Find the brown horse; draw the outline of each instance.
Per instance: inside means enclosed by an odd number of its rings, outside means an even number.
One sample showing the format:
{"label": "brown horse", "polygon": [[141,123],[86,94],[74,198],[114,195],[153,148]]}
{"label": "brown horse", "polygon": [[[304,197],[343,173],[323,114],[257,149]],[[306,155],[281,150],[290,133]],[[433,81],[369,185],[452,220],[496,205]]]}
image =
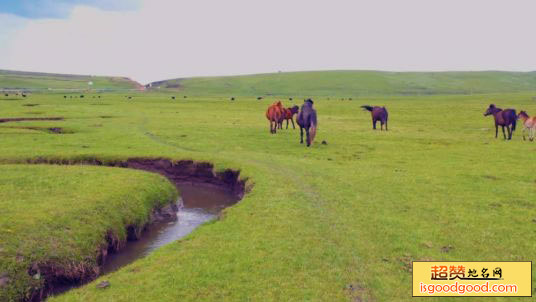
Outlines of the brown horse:
{"label": "brown horse", "polygon": [[523,139],[524,141],[525,139],[525,131],[527,131],[528,129],[529,135],[529,140],[533,142],[536,132],[536,116],[529,117],[527,113],[524,111],[520,111],[519,115],[517,117],[523,121],[523,125],[524,127],[522,131]]}
{"label": "brown horse", "polygon": [[496,132],[495,139],[498,135],[498,126],[501,126],[503,134],[505,141],[507,138],[505,132],[505,127],[507,128],[508,134],[508,140],[511,140],[512,135],[516,128],[516,123],[517,117],[515,109],[508,109],[502,110],[501,108],[497,108],[494,104],[490,104],[488,108],[484,114],[484,116],[492,115],[494,116]]}
{"label": "brown horse", "polygon": [[387,125],[388,117],[388,113],[386,108],[385,107],[373,106],[364,105],[360,107],[371,112],[373,129],[376,130],[376,125],[377,121],[380,121],[381,125],[381,131],[383,131],[383,126],[385,123],[385,130],[388,131],[388,123]]}
{"label": "brown horse", "polygon": [[295,105],[296,106],[285,108],[283,108],[283,112],[280,125],[280,129],[282,129],[282,124],[286,119],[286,129],[288,129],[289,121],[289,119],[292,123],[293,130],[295,127],[293,116],[297,114],[298,114],[299,108],[299,107]]}
{"label": "brown horse", "polygon": [[283,113],[283,107],[281,101],[279,101],[269,106],[266,112],[266,116],[270,123],[270,133],[275,134]]}

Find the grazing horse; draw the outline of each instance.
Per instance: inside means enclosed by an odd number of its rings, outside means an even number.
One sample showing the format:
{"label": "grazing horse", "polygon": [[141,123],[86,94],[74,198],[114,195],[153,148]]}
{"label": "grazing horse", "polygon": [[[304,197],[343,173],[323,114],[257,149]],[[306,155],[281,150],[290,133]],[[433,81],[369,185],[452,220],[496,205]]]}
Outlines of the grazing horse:
{"label": "grazing horse", "polygon": [[508,140],[511,140],[512,135],[516,128],[516,123],[517,117],[515,109],[508,109],[502,110],[501,108],[497,108],[494,104],[490,104],[488,108],[484,114],[484,116],[492,115],[494,116],[496,132],[495,139],[498,135],[498,126],[501,126],[503,134],[505,141],[507,138],[505,132],[505,127],[507,128],[508,134]]}
{"label": "grazing horse", "polygon": [[317,116],[316,111],[313,107],[313,102],[311,99],[307,99],[302,106],[300,111],[298,114],[296,121],[300,128],[300,143],[303,143],[303,130],[305,127],[306,137],[306,143],[308,148],[312,144],[314,140],[316,135],[317,125]]}
{"label": "grazing horse", "polygon": [[381,131],[383,130],[383,126],[385,123],[385,130],[388,131],[388,113],[386,108],[384,107],[374,106],[364,105],[360,107],[371,112],[372,119],[373,129],[376,130],[376,125],[377,121],[380,121],[381,125]]}
{"label": "grazing horse", "polygon": [[299,112],[299,107],[295,105],[296,106],[285,108],[283,108],[283,112],[281,121],[280,126],[280,128],[282,128],[282,124],[285,119],[286,121],[286,129],[288,129],[289,121],[289,119],[292,123],[293,130],[295,127],[293,116]]}
{"label": "grazing horse", "polygon": [[270,123],[270,133],[275,134],[283,113],[283,107],[281,101],[279,101],[269,106],[266,112],[266,116]]}
{"label": "grazing horse", "polygon": [[523,125],[524,127],[522,131],[523,139],[524,141],[525,139],[525,131],[528,130],[529,132],[529,140],[532,141],[534,140],[536,133],[536,116],[529,117],[527,113],[524,111],[520,111],[519,115],[517,117],[523,121]]}

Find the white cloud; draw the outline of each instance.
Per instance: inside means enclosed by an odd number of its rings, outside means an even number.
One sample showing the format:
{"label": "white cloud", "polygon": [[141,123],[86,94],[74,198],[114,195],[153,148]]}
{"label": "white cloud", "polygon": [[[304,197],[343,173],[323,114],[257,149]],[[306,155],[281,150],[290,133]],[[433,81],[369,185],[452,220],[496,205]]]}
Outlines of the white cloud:
{"label": "white cloud", "polygon": [[111,12],[78,5],[67,20],[26,20],[26,26],[16,31],[16,37],[10,36],[8,45],[1,44],[0,54],[9,51],[9,55],[0,57],[0,68],[57,72],[130,76],[142,82],[185,76],[214,75],[265,72],[281,70],[350,69],[418,70],[479,70],[483,69],[536,70],[536,42],[533,38],[533,13],[536,9],[536,2],[529,0],[497,1],[481,0],[466,1],[456,0],[445,1],[415,0],[400,1],[374,0],[351,1],[337,0],[318,2],[299,0],[292,1],[278,0],[264,1],[246,0],[213,1],[203,0],[145,0],[139,10],[130,12]]}

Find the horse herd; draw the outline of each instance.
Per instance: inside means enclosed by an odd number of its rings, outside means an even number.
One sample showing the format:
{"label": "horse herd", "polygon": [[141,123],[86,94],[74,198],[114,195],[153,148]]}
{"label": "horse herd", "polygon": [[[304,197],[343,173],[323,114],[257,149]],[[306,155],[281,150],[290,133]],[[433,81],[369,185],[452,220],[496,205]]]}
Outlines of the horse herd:
{"label": "horse herd", "polygon": [[[290,120],[292,124],[294,130],[295,128],[293,116],[297,114],[296,122],[300,128],[300,143],[303,143],[303,133],[305,130],[306,138],[306,144],[308,148],[313,142],[315,138],[318,124],[316,111],[313,107],[314,103],[312,99],[306,99],[301,107],[296,106],[284,108],[280,100],[269,106],[266,112],[266,117],[270,124],[270,133],[275,135],[278,129],[283,129],[283,123],[286,119],[286,130]],[[511,140],[512,135],[516,128],[516,123],[519,118],[523,123],[523,140],[525,140],[525,132],[528,131],[528,139],[533,142],[536,135],[536,116],[530,117],[524,110],[517,114],[515,109],[502,109],[497,107],[491,103],[488,108],[484,113],[484,116],[494,115],[496,133],[494,138],[498,138],[498,127],[501,125],[504,139]],[[380,122],[382,131],[385,124],[385,131],[388,131],[388,110],[384,107],[376,106],[362,105],[363,110],[370,111],[372,120],[372,127],[375,131],[377,122]],[[505,127],[508,133],[508,137],[505,132]]]}
{"label": "horse herd", "polygon": [[[278,129],[283,129],[283,123],[286,119],[286,129],[288,129],[289,119],[292,123],[293,129],[295,129],[293,118],[297,113],[296,122],[300,128],[300,143],[303,144],[303,134],[305,131],[306,139],[306,144],[308,148],[314,141],[318,124],[316,111],[313,107],[314,102],[310,98],[305,100],[300,109],[298,106],[284,108],[280,100],[269,106],[266,112],[266,117],[270,124],[270,134],[276,134]],[[387,126],[388,114],[387,109],[384,107],[363,105],[362,108],[371,112],[373,129],[376,129],[376,125],[379,120],[382,132],[384,124],[386,132],[388,130]]]}
{"label": "horse herd", "polygon": [[269,106],[266,112],[266,116],[270,124],[270,133],[276,134],[277,129],[282,129],[283,122],[286,120],[286,127],[288,130],[289,119],[292,123],[293,129],[295,129],[294,120],[294,115],[297,115],[296,122],[300,128],[300,143],[303,143],[303,133],[305,130],[306,136],[306,144],[308,148],[313,142],[316,135],[317,119],[316,111],[313,107],[314,103],[312,99],[306,99],[301,108],[295,105],[296,106],[285,108],[280,101],[278,101]]}
{"label": "horse herd", "polygon": [[[488,108],[484,113],[484,117],[485,116],[493,115],[495,123],[495,130],[496,128],[495,138],[499,137],[498,136],[498,127],[501,126],[504,138],[505,139],[511,140],[514,130],[515,132],[517,120],[519,119],[523,122],[523,126],[522,135],[524,141],[525,139],[525,132],[528,131],[528,136],[530,141],[533,141],[536,134],[536,116],[530,117],[525,111],[521,111],[517,115],[515,109],[502,109],[497,107],[493,104],[490,104]],[[505,126],[508,133],[508,137],[505,132]]]}

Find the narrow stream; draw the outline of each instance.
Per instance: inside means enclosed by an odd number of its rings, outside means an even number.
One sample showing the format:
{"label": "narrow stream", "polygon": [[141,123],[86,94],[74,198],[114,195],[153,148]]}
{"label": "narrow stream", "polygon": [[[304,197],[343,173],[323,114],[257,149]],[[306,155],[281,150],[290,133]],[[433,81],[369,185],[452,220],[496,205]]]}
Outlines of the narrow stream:
{"label": "narrow stream", "polygon": [[177,219],[172,221],[155,223],[149,226],[143,233],[140,240],[134,241],[129,241],[126,246],[118,252],[108,256],[105,263],[101,268],[101,275],[107,274],[150,254],[152,251],[161,246],[179,239],[189,234],[197,227],[205,222],[214,219],[223,208],[232,205],[238,201],[238,197],[226,190],[218,187],[202,184],[183,183],[178,185],[181,192],[182,204],[179,204],[179,210],[177,213]]}
{"label": "narrow stream", "polygon": [[[103,266],[101,266],[101,276],[116,271],[122,267],[148,255],[156,249],[164,245],[177,240],[187,235],[200,225],[210,220],[215,219],[222,209],[232,205],[239,201],[239,197],[224,188],[208,184],[194,183],[181,183],[177,184],[180,190],[179,210],[176,214],[178,219],[173,219],[167,222],[160,222],[149,225],[139,240],[127,242],[126,246],[116,253],[109,254]],[[84,284],[68,284],[58,285],[51,291],[51,295],[58,295]]]}

